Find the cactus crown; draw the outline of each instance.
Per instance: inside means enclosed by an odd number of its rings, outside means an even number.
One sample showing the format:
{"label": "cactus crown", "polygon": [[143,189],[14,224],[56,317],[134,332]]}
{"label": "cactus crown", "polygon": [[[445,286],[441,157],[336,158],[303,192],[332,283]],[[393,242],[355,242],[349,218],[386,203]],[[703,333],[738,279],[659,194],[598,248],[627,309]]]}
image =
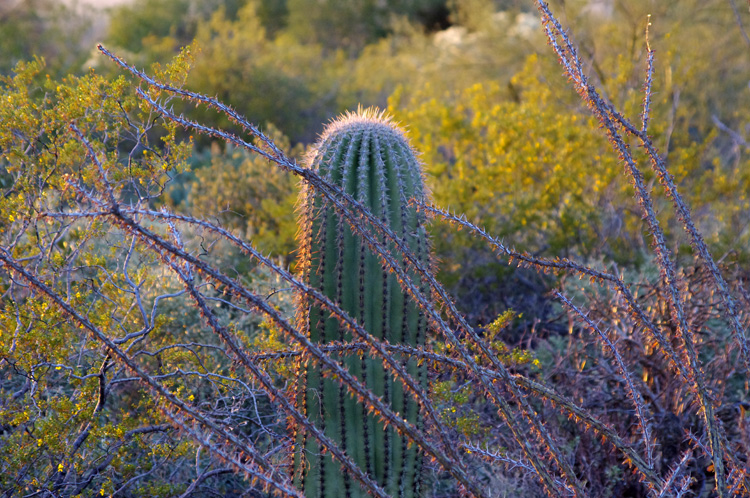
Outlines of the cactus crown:
{"label": "cactus crown", "polygon": [[[349,111],[331,121],[321,135],[318,141],[308,154],[306,160],[307,164],[316,169],[327,179],[331,180],[329,173],[332,168],[359,168],[373,168],[372,172],[378,171],[378,164],[368,165],[368,158],[362,154],[372,154],[371,160],[375,162],[385,161],[388,156],[395,161],[394,166],[407,175],[411,186],[401,185],[406,189],[399,194],[405,194],[424,199],[430,196],[425,187],[421,164],[418,159],[418,153],[411,147],[403,129],[386,111],[373,107],[363,108],[359,106],[356,112]],[[333,149],[348,153],[348,157],[339,157],[339,161],[332,162],[330,154]],[[346,193],[352,193],[355,188],[335,182],[340,186],[349,188]],[[359,147],[359,157],[354,157],[353,152],[355,147]],[[386,185],[387,190],[398,185]],[[340,148],[345,146],[350,148],[345,151]],[[388,174],[382,170],[380,174]]]}
{"label": "cactus crown", "polygon": [[359,106],[356,112],[348,111],[330,122],[322,134],[318,142],[318,146],[325,141],[329,136],[349,130],[366,129],[377,129],[386,130],[391,133],[400,137],[406,143],[406,138],[398,123],[384,110],[373,107],[363,108]]}

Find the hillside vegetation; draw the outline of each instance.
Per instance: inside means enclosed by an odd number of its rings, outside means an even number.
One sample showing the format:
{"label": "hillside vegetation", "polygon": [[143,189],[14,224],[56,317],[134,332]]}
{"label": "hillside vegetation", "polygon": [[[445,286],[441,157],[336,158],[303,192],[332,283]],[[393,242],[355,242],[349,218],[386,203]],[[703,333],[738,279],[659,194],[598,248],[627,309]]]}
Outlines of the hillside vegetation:
{"label": "hillside vegetation", "polygon": [[[750,12],[733,0],[632,1],[410,0],[136,0],[110,9],[99,47],[90,42],[98,16],[48,0],[0,5],[0,491],[5,496],[360,496],[456,496],[725,497],[750,495],[749,370],[750,286]],[[366,128],[342,139],[334,132],[360,119]]]}

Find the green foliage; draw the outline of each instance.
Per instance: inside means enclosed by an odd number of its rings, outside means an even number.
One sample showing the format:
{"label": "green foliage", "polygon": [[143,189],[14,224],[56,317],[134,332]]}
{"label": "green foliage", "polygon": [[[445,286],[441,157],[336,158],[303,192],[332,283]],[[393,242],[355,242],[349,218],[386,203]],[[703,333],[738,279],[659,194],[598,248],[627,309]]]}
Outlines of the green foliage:
{"label": "green foliage", "polygon": [[[42,283],[62,296],[67,304],[82,311],[88,321],[131,349],[143,367],[159,368],[169,389],[197,403],[204,392],[225,393],[239,405],[247,401],[231,377],[231,363],[207,338],[170,277],[165,274],[152,254],[133,246],[122,229],[105,226],[100,220],[64,216],[87,206],[86,193],[106,188],[101,172],[107,175],[114,196],[139,203],[162,191],[171,174],[183,168],[192,144],[175,142],[175,127],[168,123],[156,130],[153,115],[133,96],[130,84],[123,77],[110,81],[94,73],[57,81],[44,74],[43,60],[18,65],[14,76],[0,79],[0,115],[5,127],[0,132],[0,243],[3,253],[34,261]],[[4,269],[0,275],[0,443],[0,489],[10,493],[50,493],[68,496],[105,494],[128,490],[136,495],[169,496],[184,491],[187,475],[168,485],[175,470],[196,459],[196,446],[178,435],[166,421],[158,402],[90,338],[80,323],[73,323],[54,301],[18,281]],[[186,52],[167,67],[156,69],[159,78],[178,84],[183,81],[190,58]],[[237,489],[236,477],[215,486],[230,492]],[[201,342],[188,353],[174,343]],[[102,170],[93,164],[87,147],[96,153]],[[85,138],[81,139],[71,127],[72,122]],[[153,317],[138,305],[155,310]],[[165,232],[165,226],[153,226],[154,231]],[[198,373],[177,376],[177,371]],[[200,377],[200,373],[224,377]]]}
{"label": "green foliage", "polygon": [[[357,319],[373,337],[391,344],[404,344],[416,347],[425,344],[425,324],[415,303],[405,297],[394,276],[385,271],[379,260],[326,199],[308,187],[301,194],[301,242],[300,265],[308,282]],[[330,125],[310,154],[310,165],[319,175],[351,196],[387,225],[423,263],[429,265],[428,243],[420,218],[415,209],[407,204],[410,199],[424,200],[421,168],[401,130],[380,112],[369,109],[340,118]],[[323,378],[320,369],[309,365],[307,369],[301,396],[305,413],[323,427],[328,435],[389,493],[416,496],[421,495],[421,464],[414,448],[408,449],[405,437],[386,427],[362,405],[345,395],[344,388],[332,380]],[[337,463],[315,456],[320,452],[319,441],[303,435],[299,437],[306,454],[298,464],[303,488],[307,497],[362,496],[348,474],[342,477]],[[417,423],[417,406],[384,368],[382,359],[366,356],[343,358],[347,368],[397,412],[413,423]],[[316,303],[303,309],[301,328],[308,331],[312,342],[352,341],[353,335]],[[407,363],[407,371],[416,378],[417,366],[414,360]],[[390,251],[397,253],[394,245],[389,243]]]}
{"label": "green foliage", "polygon": [[[429,184],[437,204],[466,215],[469,219],[511,245],[538,254],[550,254],[590,258],[602,255],[623,265],[638,265],[649,240],[630,185],[622,181],[622,168],[617,158],[610,153],[606,138],[579,104],[557,95],[552,89],[557,75],[550,59],[531,56],[522,70],[504,87],[497,83],[475,84],[459,91],[449,91],[427,85],[417,91],[399,90],[390,98],[390,110],[398,120],[409,124],[408,134],[422,152]],[[750,246],[748,184],[747,150],[736,146],[730,154],[725,140],[712,133],[703,141],[692,140],[687,129],[664,128],[658,118],[668,103],[656,93],[651,131],[657,141],[669,140],[670,171],[695,210],[696,220],[716,252],[723,253]],[[510,272],[496,265],[493,257],[477,255],[478,242],[445,226],[437,226],[436,251],[442,261],[442,279],[456,288],[461,300],[474,309],[486,299],[477,297],[486,282],[509,281]],[[674,222],[670,199],[656,195],[659,217],[667,227]],[[637,110],[641,97],[634,91],[627,93],[627,108]],[[685,243],[680,231],[668,232],[675,247]],[[505,303],[526,313],[529,300],[524,303]],[[750,254],[740,249],[736,256],[743,262]],[[730,190],[739,194],[728,199],[722,194]],[[646,171],[646,181],[652,181],[652,172]],[[487,306],[493,306],[491,295],[486,297]],[[538,287],[523,285],[538,294]]]}
{"label": "green foliage", "polygon": [[[287,265],[292,262],[296,245],[295,237],[297,229],[294,208],[298,194],[296,183],[292,177],[273,166],[265,159],[244,150],[228,146],[224,152],[215,147],[203,155],[193,154],[192,171],[171,184],[170,193],[171,204],[183,212],[194,213],[205,219],[216,220],[224,227],[240,233],[243,239],[250,241],[264,253],[285,258]],[[288,140],[272,127],[265,132],[273,137],[277,145],[292,155],[301,155],[300,146],[292,150]]]}
{"label": "green foliage", "polygon": [[207,1],[185,0],[133,0],[135,1],[114,7],[110,15],[110,22],[107,33],[107,42],[132,53],[139,53],[151,50],[148,46],[163,44],[167,39],[173,50],[191,43],[195,37],[201,23],[205,22],[217,9],[234,20],[238,11],[246,2],[242,0],[213,0]]}
{"label": "green foliage", "polygon": [[48,71],[61,75],[71,71],[78,72],[78,66],[85,60],[87,50],[81,46],[82,38],[89,26],[88,20],[63,3],[52,0],[26,0],[5,2],[0,7],[0,75],[9,75],[19,62],[32,60],[36,56],[43,57],[51,63]]}
{"label": "green foliage", "polygon": [[[138,0],[113,10],[107,38],[125,57],[163,81],[216,96],[264,128],[287,156],[298,157],[327,119],[358,103],[387,105],[420,151],[436,204],[461,213],[510,245],[536,254],[577,257],[623,277],[647,317],[636,319],[621,295],[605,287],[509,267],[468,234],[437,223],[429,227],[437,248],[441,281],[455,291],[457,306],[486,341],[487,353],[468,345],[468,353],[489,376],[498,359],[523,390],[517,397],[500,376],[491,378],[512,401],[514,418],[505,419],[455,347],[437,338],[422,344],[421,369],[403,353],[393,354],[419,379],[472,480],[499,496],[536,496],[545,493],[512,429],[531,434],[531,444],[556,475],[560,462],[571,461],[591,496],[646,495],[646,482],[627,448],[643,454],[642,428],[610,350],[548,295],[553,282],[560,285],[612,339],[645,396],[656,444],[653,471],[665,477],[687,451],[694,451],[682,472],[710,497],[717,474],[702,444],[684,441],[684,433],[706,435],[695,392],[643,324],[650,320],[684,359],[686,352],[673,304],[648,251],[652,242],[619,161],[596,123],[565,84],[555,59],[535,53],[548,48],[535,11],[517,0],[314,1],[310,0]],[[42,0],[0,6],[0,257],[13,257],[129,353],[132,359],[186,406],[254,445],[275,469],[289,469],[294,437],[285,437],[279,401],[285,396],[315,406],[357,414],[346,389],[310,365],[308,385],[319,385],[300,400],[295,365],[313,361],[275,320],[258,316],[232,285],[240,286],[292,323],[291,284],[204,225],[165,220],[149,208],[173,207],[184,216],[217,222],[283,266],[293,261],[295,180],[266,160],[199,135],[195,141],[133,94],[130,83],[93,58],[98,72],[75,76],[91,53],[79,46],[87,22],[68,8]],[[252,484],[229,471],[255,459],[242,447],[240,464],[216,457],[226,441],[150,390],[44,293],[4,267],[0,281],[0,494],[179,496],[194,482],[197,490],[229,496],[245,493]],[[568,0],[563,7],[593,83],[635,123],[642,109],[646,14],[653,14],[648,39],[656,54],[649,132],[735,291],[747,286],[750,255],[749,59],[741,30],[750,20],[724,0],[615,2],[609,11],[585,0]],[[747,454],[747,384],[721,302],[688,242],[636,139],[629,145],[641,163],[674,259],[685,267],[676,275],[725,440],[727,465]],[[415,404],[367,349],[330,354],[383,398],[439,447],[433,420],[417,418]],[[208,304],[202,310],[186,292],[178,271],[192,267],[131,233],[107,210],[109,184],[120,206],[144,228],[171,242],[179,232],[185,252],[231,278],[222,283],[196,270],[191,280]],[[372,415],[359,417],[371,437],[371,453],[395,470],[401,455],[418,451]],[[272,400],[204,320],[212,315],[281,391]],[[168,93],[143,85],[150,96],[198,121],[246,136],[246,131],[227,116],[172,100]],[[461,492],[444,466],[425,459],[423,493],[453,497]],[[311,327],[323,342],[356,339],[325,312],[313,305]],[[313,421],[340,443],[343,426],[350,449],[364,431],[312,414]],[[339,265],[348,281],[346,300],[357,301],[357,254]],[[527,414],[537,415],[561,447],[557,463]],[[378,334],[378,305],[362,313],[355,302],[348,313]],[[338,464],[309,440],[307,447],[331,476],[343,474]],[[365,264],[366,282],[381,282],[381,262],[372,257]],[[192,433],[174,421],[175,412],[204,432]],[[387,278],[392,299],[403,299],[393,276]],[[316,258],[337,258],[330,240]],[[447,303],[437,308],[459,330]],[[358,248],[359,241],[344,228],[341,236]],[[194,38],[198,43],[169,63]],[[101,162],[101,171],[91,159],[89,145]]]}
{"label": "green foliage", "polygon": [[428,29],[436,29],[447,15],[445,0],[418,0],[398,1],[354,0],[344,3],[333,0],[287,0],[288,16],[288,32],[303,43],[319,43],[328,48],[342,48],[355,53],[366,45],[386,36],[390,32],[393,21],[400,16],[421,23]]}
{"label": "green foliage", "polygon": [[[322,48],[314,44],[298,44],[287,36],[278,36],[272,40],[268,38],[259,16],[257,2],[250,2],[239,10],[237,20],[230,19],[221,10],[214,13],[208,21],[199,25],[195,42],[200,48],[190,78],[191,88],[217,96],[223,101],[259,121],[272,123],[295,142],[311,141],[319,124],[332,116],[331,109],[336,109],[336,95],[332,90],[341,67],[339,56],[322,57]],[[216,120],[214,113],[194,113],[204,122],[207,117],[210,122]],[[219,118],[218,123],[222,128],[233,124]]]}
{"label": "green foliage", "polygon": [[420,145],[434,195],[437,203],[464,214],[500,237],[509,237],[514,243],[533,251],[546,251],[557,254],[574,249],[578,252],[589,253],[602,243],[621,236],[637,240],[622,219],[603,220],[601,215],[615,209],[627,210],[621,201],[630,197],[626,187],[619,187],[620,165],[608,152],[606,139],[592,127],[591,119],[569,112],[553,96],[549,87],[540,80],[538,59],[532,56],[524,70],[511,81],[516,100],[499,84],[475,85],[455,95],[449,94],[438,100],[428,89],[408,102],[399,112],[398,95],[393,98],[392,110],[400,120],[411,123],[409,134]]}
{"label": "green foliage", "polygon": [[[599,11],[588,9],[585,0],[568,2],[571,29],[576,30],[579,43],[592,55],[592,70],[601,83],[605,92],[616,105],[622,105],[625,111],[634,116],[640,112],[641,96],[646,55],[645,46],[646,23],[650,14],[649,38],[651,46],[656,52],[654,107],[665,123],[672,123],[680,133],[687,133],[690,126],[692,139],[704,140],[713,126],[711,122],[712,113],[726,120],[735,118],[744,112],[750,97],[747,91],[747,73],[750,63],[746,56],[747,42],[743,41],[742,28],[731,6],[720,0],[688,0],[680,2],[657,2],[638,0]],[[674,105],[674,116],[670,115]],[[740,17],[741,23],[748,23]]]}
{"label": "green foliage", "polygon": [[433,383],[430,390],[435,401],[436,406],[440,408],[440,414],[447,426],[456,431],[459,435],[468,440],[483,439],[488,435],[488,429],[482,425],[479,414],[476,410],[471,395],[471,388],[467,385],[457,387],[453,381],[442,381]]}

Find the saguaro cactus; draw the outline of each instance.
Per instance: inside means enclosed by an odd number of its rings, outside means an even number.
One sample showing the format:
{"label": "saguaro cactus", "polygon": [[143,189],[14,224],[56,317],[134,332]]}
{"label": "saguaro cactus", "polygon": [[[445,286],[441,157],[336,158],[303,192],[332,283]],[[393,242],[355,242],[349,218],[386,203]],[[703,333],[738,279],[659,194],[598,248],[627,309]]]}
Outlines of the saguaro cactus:
{"label": "saguaro cactus", "polygon": [[[419,213],[407,202],[411,198],[425,199],[425,192],[420,164],[401,130],[381,112],[369,109],[344,116],[330,124],[309,156],[309,164],[318,174],[350,195],[401,238],[415,255],[428,265],[429,244]],[[420,310],[402,291],[397,281],[322,195],[308,187],[301,193],[300,214],[301,265],[303,273],[309,284],[319,289],[360,323],[372,336],[385,341],[416,346],[425,344],[425,324]],[[386,429],[375,414],[371,414],[334,380],[324,377],[317,366],[308,364],[300,376],[298,402],[311,420],[324,429],[326,435],[337,442],[352,459],[392,496],[419,496],[421,484],[421,458],[415,448],[391,428]],[[340,464],[323,455],[317,441],[301,432],[296,436],[302,451],[296,460],[297,481],[308,497],[356,497],[365,495],[358,483],[342,471]],[[419,424],[417,405],[383,366],[383,361],[366,353],[362,356],[341,355],[337,358],[389,406],[412,423]],[[314,303],[302,303],[299,319],[313,342],[350,341],[353,337],[333,317]],[[404,266],[403,257],[383,235],[373,231],[399,264]],[[419,371],[415,361],[400,358],[412,376],[424,384],[424,373]]]}

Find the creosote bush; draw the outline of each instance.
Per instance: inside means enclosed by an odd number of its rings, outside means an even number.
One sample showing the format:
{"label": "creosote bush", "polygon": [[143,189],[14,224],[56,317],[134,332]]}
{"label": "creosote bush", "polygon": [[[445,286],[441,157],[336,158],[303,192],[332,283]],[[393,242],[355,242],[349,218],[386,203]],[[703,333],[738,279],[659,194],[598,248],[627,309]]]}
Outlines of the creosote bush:
{"label": "creosote bush", "polygon": [[[648,44],[641,115],[636,122],[604,98],[588,75],[575,44],[545,3],[539,3],[543,29],[569,80],[618,157],[642,220],[651,253],[639,276],[602,263],[589,265],[562,257],[545,258],[515,249],[477,224],[428,203],[413,154],[400,133],[371,112],[337,122],[312,154],[312,167],[300,164],[256,127],[221,101],[183,88],[191,58],[189,50],[149,76],[100,46],[100,51],[141,84],[134,93],[123,77],[111,83],[93,74],[56,84],[39,77],[41,62],[18,66],[16,77],[2,79],[0,151],[0,266],[0,367],[5,378],[0,405],[0,481],[6,494],[190,496],[209,480],[225,495],[250,492],[300,497],[365,494],[375,496],[503,496],[506,491],[533,496],[748,496],[747,376],[750,365],[747,269],[722,265],[712,254],[649,130],[655,55]],[[183,167],[189,147],[176,140],[178,126],[218,139],[266,160],[268,167],[298,178],[304,189],[301,272],[294,274],[229,227],[167,209],[162,199],[175,170]],[[529,338],[526,349],[502,343],[503,332],[516,318],[512,311],[481,327],[472,327],[434,273],[424,232],[428,219],[441,220],[480,239],[499,260],[562,277],[553,298],[568,321],[568,335]],[[662,189],[693,253],[693,264],[677,266],[654,202],[654,188]],[[240,134],[202,124],[172,112],[174,98],[219,112]],[[230,246],[258,267],[250,274],[225,263]],[[300,300],[296,315],[289,305],[292,292]],[[555,148],[545,148],[545,161],[551,161]],[[565,151],[572,161],[582,151]]]}

